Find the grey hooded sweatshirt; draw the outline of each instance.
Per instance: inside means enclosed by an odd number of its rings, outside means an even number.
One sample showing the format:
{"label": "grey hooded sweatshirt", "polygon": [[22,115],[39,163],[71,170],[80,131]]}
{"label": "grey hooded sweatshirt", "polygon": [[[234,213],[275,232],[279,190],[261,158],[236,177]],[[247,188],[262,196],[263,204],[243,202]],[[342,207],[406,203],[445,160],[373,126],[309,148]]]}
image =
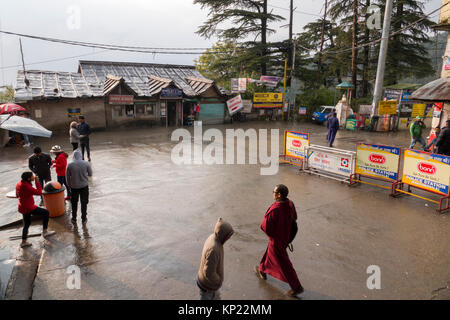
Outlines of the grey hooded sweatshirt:
{"label": "grey hooded sweatshirt", "polygon": [[88,186],[88,176],[92,176],[92,170],[90,165],[88,161],[82,160],[82,156],[81,152],[78,148],[73,155],[73,160],[68,164],[66,172],[66,180],[67,184],[70,188],[79,189],[83,188]]}
{"label": "grey hooded sweatshirt", "polygon": [[208,237],[204,244],[201,261],[198,273],[197,282],[205,291],[217,291],[222,285],[224,274],[224,254],[223,245],[234,232],[232,226],[227,222],[219,218],[215,226],[214,233]]}

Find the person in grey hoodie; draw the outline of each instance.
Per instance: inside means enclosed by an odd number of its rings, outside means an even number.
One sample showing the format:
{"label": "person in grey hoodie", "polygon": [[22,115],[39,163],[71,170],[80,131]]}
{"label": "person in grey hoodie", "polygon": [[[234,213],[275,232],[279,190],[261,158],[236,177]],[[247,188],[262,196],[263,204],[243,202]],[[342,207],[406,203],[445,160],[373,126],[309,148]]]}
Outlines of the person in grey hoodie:
{"label": "person in grey hoodie", "polygon": [[76,223],[77,213],[78,200],[80,197],[81,206],[82,220],[83,224],[87,222],[87,205],[89,200],[89,196],[88,177],[92,175],[92,170],[90,165],[88,161],[82,160],[82,152],[78,149],[74,151],[73,158],[72,162],[69,163],[66,170],[66,180],[67,184],[71,190],[72,219],[72,223]]}

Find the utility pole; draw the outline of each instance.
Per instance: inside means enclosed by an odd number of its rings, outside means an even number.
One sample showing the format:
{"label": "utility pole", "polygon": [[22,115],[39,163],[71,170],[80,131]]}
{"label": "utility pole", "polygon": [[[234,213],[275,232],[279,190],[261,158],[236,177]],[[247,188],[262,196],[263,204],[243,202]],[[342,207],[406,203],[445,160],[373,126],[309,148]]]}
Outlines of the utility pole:
{"label": "utility pole", "polygon": [[[291,66],[293,60],[292,51],[293,41],[292,43],[293,33],[293,10],[294,12],[293,4],[293,0],[290,0],[290,6],[289,25],[289,29],[288,48],[288,66]],[[291,77],[289,77],[288,80],[288,85],[290,85],[291,81]]]}
{"label": "utility pole", "polygon": [[352,41],[352,81],[354,88],[352,92],[352,96],[356,98],[357,84],[357,48],[356,50],[357,43],[358,21],[358,0],[353,0],[353,20]]}
{"label": "utility pole", "polygon": [[26,77],[26,71],[24,62],[24,58],[22,46],[21,38],[19,38],[20,49],[22,61],[24,77],[24,82],[27,88],[29,85],[29,81]]}
{"label": "utility pole", "polygon": [[382,37],[380,47],[379,57],[378,61],[376,79],[373,98],[372,107],[371,118],[378,113],[378,102],[381,98],[381,94],[383,86],[384,74],[386,58],[388,46],[389,35],[393,2],[393,0],[387,0],[386,3],[383,26]]}
{"label": "utility pole", "polygon": [[317,84],[319,88],[321,84],[321,61],[323,48],[324,40],[325,27],[327,12],[327,6],[328,0],[325,0],[324,9],[324,15],[322,20],[321,37],[321,41],[318,59],[318,71],[317,76],[318,74],[318,82]]}

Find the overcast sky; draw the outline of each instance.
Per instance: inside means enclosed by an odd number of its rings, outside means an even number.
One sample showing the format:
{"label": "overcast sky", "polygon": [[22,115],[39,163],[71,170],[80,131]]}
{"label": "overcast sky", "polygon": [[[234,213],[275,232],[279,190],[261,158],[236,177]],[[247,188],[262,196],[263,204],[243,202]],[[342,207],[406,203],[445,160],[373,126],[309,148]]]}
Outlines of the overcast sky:
{"label": "overcast sky", "polygon": [[[194,33],[207,17],[207,11],[201,9],[199,5],[194,5],[192,0],[115,0],[11,0],[2,2],[0,13],[0,29],[13,32],[71,40],[122,45],[153,47],[210,47],[217,39],[204,39]],[[95,60],[126,61],[156,63],[185,64],[192,65],[196,55],[172,55],[131,53],[64,45],[26,38],[22,39],[26,68],[44,70],[77,72],[77,60]],[[0,35],[0,85],[14,84],[17,71],[21,62],[18,36]],[[302,31],[304,25],[318,18],[322,11],[324,0],[294,0],[294,7],[298,8],[294,16],[294,33]],[[287,20],[280,24],[270,26],[276,29],[276,33],[269,37],[269,41],[284,39],[288,37],[288,28],[281,26],[288,23],[289,0],[269,0],[269,9],[275,13],[284,16]],[[425,0],[426,14],[441,5],[441,0]],[[70,57],[79,55],[85,56],[57,61],[35,64],[43,61]],[[432,20],[437,21],[439,15],[435,14]]]}

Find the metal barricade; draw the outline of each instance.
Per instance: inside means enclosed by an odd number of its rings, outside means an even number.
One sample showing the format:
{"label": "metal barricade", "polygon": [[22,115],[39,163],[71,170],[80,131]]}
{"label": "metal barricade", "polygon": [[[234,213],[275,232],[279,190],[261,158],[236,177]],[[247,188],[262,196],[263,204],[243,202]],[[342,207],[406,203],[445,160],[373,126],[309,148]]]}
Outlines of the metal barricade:
{"label": "metal barricade", "polygon": [[307,157],[302,169],[301,171],[321,176],[347,183],[350,183],[350,176],[354,173],[356,153],[357,152],[316,145],[311,145],[306,148],[307,152]]}

